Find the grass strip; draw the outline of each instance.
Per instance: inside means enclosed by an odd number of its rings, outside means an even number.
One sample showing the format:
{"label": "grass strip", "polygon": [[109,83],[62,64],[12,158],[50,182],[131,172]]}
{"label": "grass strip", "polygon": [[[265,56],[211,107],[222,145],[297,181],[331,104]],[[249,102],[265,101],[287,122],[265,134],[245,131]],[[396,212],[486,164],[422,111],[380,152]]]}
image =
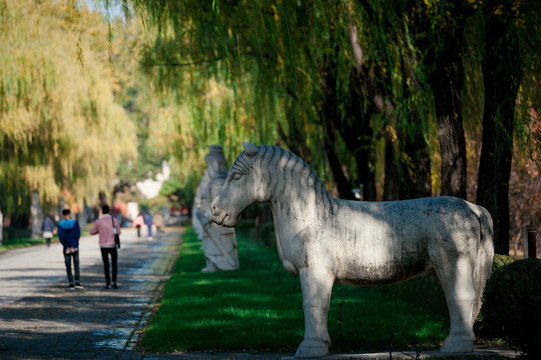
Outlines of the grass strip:
{"label": "grass strip", "polygon": [[[46,243],[46,240],[43,238],[34,239],[28,238],[20,238],[16,239],[4,240],[0,246],[0,252],[4,252],[13,249],[27,247]],[[51,242],[58,241],[58,237],[55,236]]]}
{"label": "grass strip", "polygon": [[[295,349],[303,339],[304,323],[300,285],[298,278],[284,271],[275,249],[258,245],[243,233],[237,232],[238,251],[242,269],[234,271],[206,273],[200,271],[205,265],[204,257],[200,242],[190,226],[184,234],[178,261],[172,275],[167,284],[158,310],[144,332],[143,345],[148,352],[175,352],[195,350],[220,350],[227,351],[248,349],[257,350]],[[357,351],[369,349],[395,347],[404,348],[417,344],[425,348],[438,347],[447,335],[448,329],[447,314],[436,314],[392,296],[392,291],[383,287],[357,287],[334,285],[328,324],[334,352],[338,349]]]}

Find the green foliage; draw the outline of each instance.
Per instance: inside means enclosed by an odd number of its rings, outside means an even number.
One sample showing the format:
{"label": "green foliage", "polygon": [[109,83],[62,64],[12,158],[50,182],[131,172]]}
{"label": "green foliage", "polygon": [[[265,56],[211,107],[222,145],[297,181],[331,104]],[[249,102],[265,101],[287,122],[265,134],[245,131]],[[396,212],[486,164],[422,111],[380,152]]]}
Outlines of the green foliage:
{"label": "green foliage", "polygon": [[181,221],[181,226],[191,226],[192,222],[191,218],[188,217],[182,220]]}
{"label": "green foliage", "polygon": [[264,244],[269,247],[276,248],[276,238],[274,227],[274,222],[270,221],[271,222],[266,222],[260,225],[260,235],[263,240]]}
{"label": "green foliage", "polygon": [[[293,352],[302,340],[304,326],[301,289],[298,278],[284,272],[275,249],[256,245],[255,241],[238,234],[238,250],[241,268],[235,271],[203,273],[199,270],[205,266],[203,253],[200,249],[201,243],[191,228],[184,235],[178,262],[166,287],[159,309],[144,332],[143,346],[149,351],[164,352],[213,349],[222,350],[262,349],[271,350],[281,349]],[[448,324],[445,316],[438,316],[387,294],[379,288],[365,288],[346,286],[335,286],[332,295],[329,316],[329,330],[333,343],[333,350],[340,349],[355,350],[373,348],[387,348],[391,337],[394,333],[393,346],[402,348],[417,344],[427,347],[436,347],[446,336]]]}
{"label": "green foliage", "polygon": [[[34,245],[45,244],[46,240],[42,238],[37,239],[25,238],[16,238],[10,239],[10,236],[5,236],[4,239],[0,245],[0,253],[13,249],[18,248],[33,246]],[[56,241],[57,237],[55,237],[52,241]]]}
{"label": "green foliage", "polygon": [[432,313],[444,317],[448,316],[448,310],[447,305],[443,291],[439,282],[437,279],[433,279],[427,276],[423,276],[412,279],[402,283],[392,285],[387,288],[390,295],[412,304],[415,304]]}
{"label": "green foliage", "polygon": [[[178,105],[164,124],[176,156],[182,160],[190,158],[192,172],[201,173],[202,154],[211,143],[223,144],[230,162],[241,149],[242,140],[286,146],[307,161],[330,186],[331,177],[328,154],[333,152],[344,171],[346,186],[356,186],[365,173],[382,173],[384,157],[376,151],[386,133],[392,137],[400,174],[399,181],[408,183],[405,196],[430,195],[430,173],[435,191],[439,189],[439,174],[430,167],[439,164],[437,135],[434,129],[435,115],[430,76],[436,68],[445,46],[444,36],[463,33],[461,24],[466,23],[465,39],[453,51],[460,52],[465,64],[466,77],[453,82],[465,101],[464,107],[456,103],[453,112],[464,112],[471,147],[480,147],[475,139],[479,138],[483,93],[480,65],[485,47],[483,2],[471,0],[460,5],[451,1],[423,1],[393,2],[378,0],[362,1],[259,1],[253,6],[247,2],[216,1],[203,2],[195,0],[182,2],[134,0],[134,10],[145,19],[150,40],[145,46],[141,59],[142,68],[160,91],[173,91]],[[524,46],[523,59],[527,73],[518,106],[524,124],[531,125],[530,106],[538,107],[539,51],[538,11],[527,11],[522,1],[512,7]],[[350,35],[353,31],[357,36],[363,59],[358,60]],[[526,141],[532,126],[519,126],[520,137]],[[532,151],[534,142],[527,142],[524,147]]]}
{"label": "green foliage", "polygon": [[[29,213],[29,196],[34,191],[38,191],[43,203],[56,203],[62,191],[67,190],[73,194],[82,205],[83,198],[94,199],[98,191],[106,189],[110,180],[115,176],[117,163],[135,156],[135,149],[131,141],[134,128],[121,107],[113,102],[113,76],[106,61],[99,55],[102,49],[107,48],[106,27],[101,21],[101,16],[84,10],[74,14],[71,2],[41,1],[43,2],[4,0],[0,14],[0,44],[3,50],[0,60],[0,190],[0,206],[6,214]],[[76,49],[84,50],[84,68],[78,61],[82,60]],[[73,28],[81,28],[81,33],[74,37]]]}
{"label": "green foliage", "polygon": [[184,164],[179,164],[175,157],[172,157],[169,162],[171,173],[169,179],[164,182],[160,191],[160,195],[167,196],[170,202],[177,204],[192,204],[195,196],[196,190],[201,178],[199,174],[194,172],[189,172],[184,168]]}
{"label": "green foliage", "polygon": [[541,334],[541,259],[526,259],[516,261],[497,267],[488,280],[483,295],[483,305],[481,311],[482,318],[481,331],[482,336],[495,337],[501,337],[511,345],[520,348],[530,359],[538,359],[541,354],[541,346],[539,341]]}
{"label": "green foliage", "polygon": [[515,260],[509,256],[505,255],[497,254],[494,255],[493,264],[493,269],[495,270],[510,264],[514,262]]}
{"label": "green foliage", "polygon": [[247,231],[252,228],[254,227],[254,219],[239,219],[237,224],[234,228],[238,231]]}

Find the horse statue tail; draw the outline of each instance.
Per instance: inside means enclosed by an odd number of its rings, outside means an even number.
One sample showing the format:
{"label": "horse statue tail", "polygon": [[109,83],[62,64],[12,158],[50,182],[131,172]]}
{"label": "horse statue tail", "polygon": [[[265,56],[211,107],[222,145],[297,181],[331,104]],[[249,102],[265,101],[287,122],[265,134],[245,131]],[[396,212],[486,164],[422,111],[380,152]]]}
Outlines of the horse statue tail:
{"label": "horse statue tail", "polygon": [[494,252],[494,243],[493,222],[490,213],[485,208],[478,206],[482,213],[478,214],[481,227],[480,241],[474,273],[474,284],[476,288],[476,299],[473,311],[473,323],[476,320],[481,308],[482,302],[482,293],[487,280],[492,271]]}

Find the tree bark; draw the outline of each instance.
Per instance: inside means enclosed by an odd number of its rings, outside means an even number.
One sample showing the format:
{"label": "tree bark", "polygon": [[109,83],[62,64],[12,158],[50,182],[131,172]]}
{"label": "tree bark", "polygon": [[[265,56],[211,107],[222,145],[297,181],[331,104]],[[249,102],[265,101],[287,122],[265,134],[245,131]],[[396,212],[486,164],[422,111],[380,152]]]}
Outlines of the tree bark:
{"label": "tree bark", "polygon": [[[509,182],[512,158],[515,115],[515,107],[521,74],[521,64],[517,31],[515,27],[510,6],[507,2],[502,1],[503,10],[500,15],[494,14],[494,8],[488,7],[485,14],[486,54],[482,63],[483,79],[485,94],[483,121],[483,141],[479,169],[477,195],[477,203],[483,206],[489,211],[493,218],[495,242],[495,252],[499,254],[509,254]],[[490,3],[494,7],[499,4]]]}
{"label": "tree bark", "polygon": [[341,163],[336,155],[334,149],[335,139],[334,134],[328,134],[325,138],[325,149],[328,161],[339,196],[341,199],[345,199],[354,200],[354,194],[352,193],[352,189],[342,169]]}
{"label": "tree bark", "polygon": [[435,71],[430,76],[431,86],[434,96],[440,146],[441,162],[441,195],[448,195],[466,199],[467,178],[466,149],[461,107],[461,92],[463,77],[462,51],[464,36],[464,18],[461,1],[457,1],[451,9],[453,13],[453,21],[449,20],[443,25],[443,48],[437,55]]}
{"label": "tree bark", "polygon": [[402,151],[407,157],[400,157],[400,161],[402,172],[402,182],[400,190],[400,199],[411,199],[415,198],[428,197],[432,196],[431,175],[431,164],[429,150],[424,138],[422,129],[416,127],[422,124],[410,126],[406,129],[402,129],[409,134],[402,139],[402,146],[404,147]]}
{"label": "tree bark", "polygon": [[43,215],[40,203],[39,194],[37,191],[34,191],[32,195],[31,212],[31,238],[36,239],[41,238],[41,224],[43,220]]}
{"label": "tree bark", "polygon": [[0,245],[2,245],[3,241],[3,214],[0,208]]}
{"label": "tree bark", "polygon": [[337,156],[335,148],[336,144],[336,124],[339,124],[341,119],[337,104],[336,89],[336,76],[335,69],[328,69],[323,73],[327,74],[322,78],[321,87],[324,95],[323,108],[321,112],[321,120],[326,133],[324,143],[325,151],[337,190],[340,198],[345,199],[354,199],[351,186],[342,169],[342,163]]}
{"label": "tree bark", "polygon": [[385,169],[384,167],[385,175],[383,201],[391,201],[400,199],[401,185],[400,175],[398,170],[397,157],[395,146],[392,139],[392,135],[388,130],[385,133]]}
{"label": "tree bark", "polygon": [[[377,197],[376,192],[375,177],[373,160],[371,155],[373,144],[373,130],[370,121],[370,117],[378,112],[373,100],[376,89],[372,78],[367,75],[368,69],[365,68],[363,74],[357,70],[353,71],[350,81],[349,98],[347,110],[347,114],[348,118],[343,121],[341,134],[344,141],[349,150],[356,160],[359,184],[354,185],[363,185],[363,199],[367,201],[375,201]],[[365,109],[364,107],[365,99],[371,99]]]}

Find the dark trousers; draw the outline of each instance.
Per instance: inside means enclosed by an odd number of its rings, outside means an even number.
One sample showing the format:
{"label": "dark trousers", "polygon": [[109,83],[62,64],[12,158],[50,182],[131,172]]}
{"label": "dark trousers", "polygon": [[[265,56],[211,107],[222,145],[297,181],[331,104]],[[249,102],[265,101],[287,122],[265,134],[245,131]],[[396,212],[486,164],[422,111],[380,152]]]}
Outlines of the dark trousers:
{"label": "dark trousers", "polygon": [[111,280],[109,270],[109,254],[111,255],[112,269],[112,282],[116,284],[117,276],[117,262],[118,254],[116,248],[105,248],[101,248],[101,253],[104,266],[104,271],[106,282],[107,284],[111,284]]}
{"label": "dark trousers", "polygon": [[[64,254],[65,262],[67,273],[68,279],[70,283],[70,284],[79,283],[80,279],[79,260],[78,250],[77,252],[70,254]],[[75,282],[72,274],[71,261],[73,257],[74,270],[75,274]]]}

